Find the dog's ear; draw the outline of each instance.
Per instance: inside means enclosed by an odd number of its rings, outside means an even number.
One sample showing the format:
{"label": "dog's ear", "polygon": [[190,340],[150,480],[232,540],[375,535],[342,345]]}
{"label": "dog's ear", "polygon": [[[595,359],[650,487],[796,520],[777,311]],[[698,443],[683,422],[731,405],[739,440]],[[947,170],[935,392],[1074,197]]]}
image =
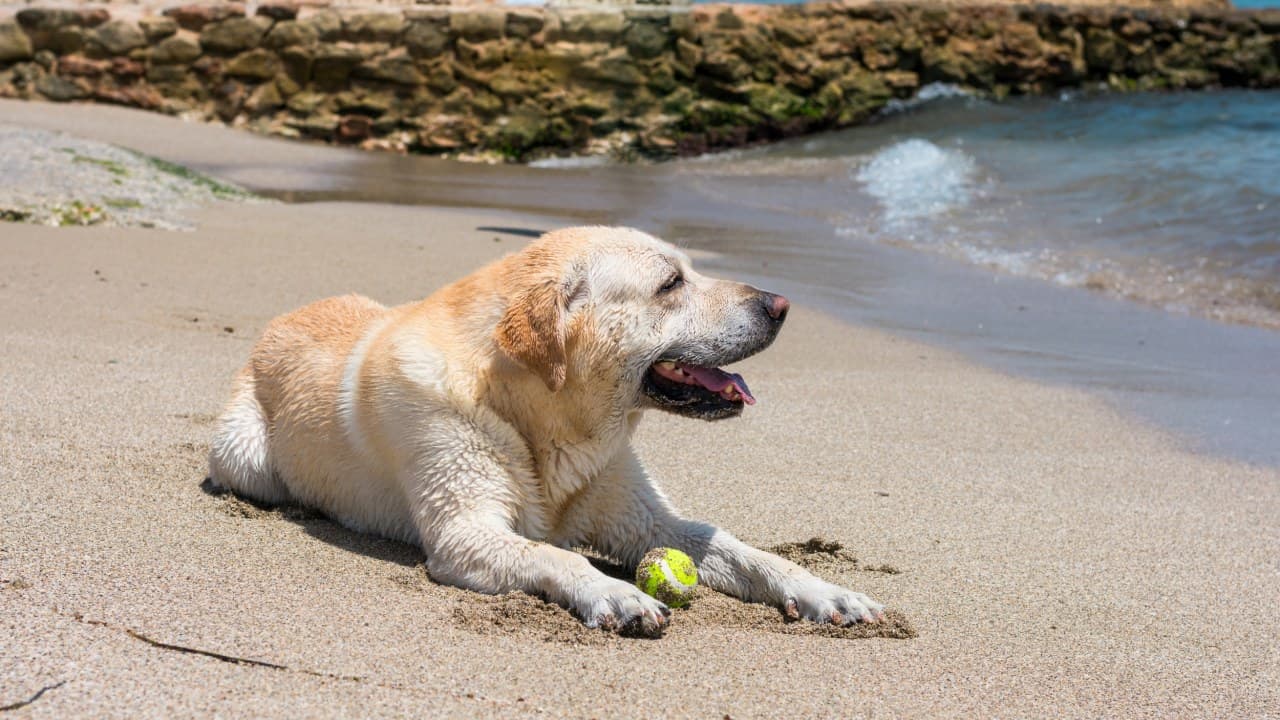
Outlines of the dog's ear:
{"label": "dog's ear", "polygon": [[567,313],[571,296],[576,292],[574,283],[556,275],[530,278],[510,296],[507,307],[496,329],[496,341],[501,350],[522,366],[540,376],[552,393],[559,390],[565,385],[567,372],[566,337]]}

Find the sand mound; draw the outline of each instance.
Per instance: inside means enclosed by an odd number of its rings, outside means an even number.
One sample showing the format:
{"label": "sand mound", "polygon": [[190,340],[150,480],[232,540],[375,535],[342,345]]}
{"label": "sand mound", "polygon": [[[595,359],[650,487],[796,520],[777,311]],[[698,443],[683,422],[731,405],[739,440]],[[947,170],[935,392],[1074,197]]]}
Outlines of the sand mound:
{"label": "sand mound", "polygon": [[887,564],[871,565],[860,562],[853,553],[837,542],[816,537],[802,543],[794,542],[780,544],[766,550],[816,572],[838,572],[853,571],[874,572],[895,575],[901,572],[898,568]]}

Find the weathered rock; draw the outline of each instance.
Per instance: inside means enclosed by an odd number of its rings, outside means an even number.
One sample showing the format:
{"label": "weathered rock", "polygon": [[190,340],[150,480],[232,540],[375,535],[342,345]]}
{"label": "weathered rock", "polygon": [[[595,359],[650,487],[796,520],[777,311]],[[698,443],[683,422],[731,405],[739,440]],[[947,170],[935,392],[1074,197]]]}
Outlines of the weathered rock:
{"label": "weathered rock", "polygon": [[452,34],[473,43],[494,40],[501,38],[506,24],[506,12],[498,9],[487,9],[471,12],[449,14],[449,28]]}
{"label": "weathered rock", "polygon": [[440,64],[431,69],[427,76],[426,83],[427,87],[436,92],[442,95],[447,95],[452,92],[458,87],[458,83],[449,65],[445,64]]}
{"label": "weathered rock", "polygon": [[124,57],[115,57],[110,61],[109,70],[110,74],[122,81],[129,82],[145,75],[145,66],[141,62]]}
{"label": "weathered rock", "polygon": [[334,104],[340,113],[347,114],[359,114],[371,117],[378,117],[388,112],[394,103],[394,99],[389,93],[358,91],[349,91],[335,95],[333,99]]}
{"label": "weathered rock", "polygon": [[184,64],[193,62],[202,55],[200,46],[193,36],[180,34],[164,40],[154,46],[150,54],[151,62],[157,64]]}
{"label": "weathered rock", "polygon": [[1263,32],[1269,34],[1273,34],[1280,33],[1280,8],[1267,8],[1254,11],[1251,15],[1258,28]]}
{"label": "weathered rock", "polygon": [[30,32],[55,29],[61,27],[73,26],[90,28],[99,26],[111,18],[106,9],[98,8],[26,8],[17,12],[15,17],[19,24]]}
{"label": "weathered rock", "polygon": [[482,70],[495,68],[505,60],[506,45],[501,41],[473,43],[461,38],[456,42],[455,51],[458,59],[463,65]]}
{"label": "weathered rock", "polygon": [[448,46],[449,38],[447,32],[435,23],[429,22],[414,22],[409,25],[404,34],[403,39],[404,44],[410,53],[417,58],[429,58],[439,56]]}
{"label": "weathered rock", "polygon": [[622,12],[588,12],[575,12],[564,17],[560,35],[561,40],[573,42],[600,42],[613,43],[619,39],[624,29],[626,20]]}
{"label": "weathered rock", "polygon": [[504,67],[491,75],[488,80],[487,85],[490,90],[500,97],[518,99],[531,94],[539,89],[537,79],[515,72],[509,67]]}
{"label": "weathered rock", "polygon": [[477,115],[483,118],[490,118],[503,110],[504,106],[503,100],[494,94],[483,90],[474,90],[469,95],[469,106]]}
{"label": "weathered rock", "polygon": [[242,82],[227,80],[218,84],[214,90],[215,103],[214,108],[214,113],[225,122],[231,121],[242,111],[244,103],[248,96],[248,91]]}
{"label": "weathered rock", "polygon": [[314,54],[311,48],[304,46],[290,46],[280,51],[280,56],[283,62],[285,74],[296,84],[305,85],[311,80]]}
{"label": "weathered rock", "polygon": [[486,148],[509,158],[526,158],[552,147],[657,155],[710,150],[861,122],[893,97],[907,98],[925,82],[953,82],[1000,97],[1101,82],[1119,90],[1233,86],[1280,87],[1280,12],[1094,8],[818,4],[783,7],[595,10],[480,7],[416,7],[389,12],[317,10],[297,20],[295,0],[272,0],[247,19],[241,6],[226,4],[186,6],[134,22],[110,20],[105,10],[23,8],[14,21],[0,22],[0,96],[87,99],[210,115],[260,131],[355,142],[364,147],[428,150]]}
{"label": "weathered rock", "polygon": [[699,32],[698,26],[693,12],[675,12],[669,16],[668,25],[671,30],[676,37],[690,41],[695,41]]}
{"label": "weathered rock", "polygon": [[314,113],[326,103],[328,96],[315,92],[304,91],[291,96],[286,103],[288,109],[300,115],[309,115]]}
{"label": "weathered rock", "polygon": [[275,83],[264,83],[253,90],[244,103],[245,110],[255,116],[276,110],[284,105],[284,101]]}
{"label": "weathered rock", "polygon": [[173,18],[181,28],[195,32],[201,32],[207,25],[236,17],[244,17],[244,7],[238,3],[202,3],[190,4],[169,8],[163,11],[164,16]]}
{"label": "weathered rock", "polygon": [[202,56],[191,64],[191,69],[205,78],[208,83],[218,83],[223,80],[224,72],[225,59],[211,56]]}
{"label": "weathered rock", "polygon": [[32,43],[49,49],[60,55],[77,52],[84,48],[86,40],[86,29],[76,26],[69,26],[54,30],[46,36],[44,42],[36,43],[33,39]]}
{"label": "weathered rock", "polygon": [[748,86],[746,91],[748,107],[770,120],[780,122],[799,116],[806,112],[807,105],[805,100],[799,96],[785,89],[770,84],[756,83]]}
{"label": "weathered rock", "polygon": [[358,77],[384,81],[398,84],[411,86],[424,84],[426,80],[425,76],[419,71],[413,57],[403,48],[397,48],[386,55],[366,61],[355,68],[353,74]]}
{"label": "weathered rock", "polygon": [[541,31],[545,24],[545,16],[542,10],[528,8],[511,8],[506,15],[505,32],[507,36],[521,39],[528,38]]}
{"label": "weathered rock", "polygon": [[340,87],[346,82],[352,71],[362,60],[363,56],[357,47],[348,43],[338,43],[322,46],[316,51],[312,64],[312,79],[323,89],[334,89]]}
{"label": "weathered rock", "polygon": [[287,126],[294,129],[304,136],[321,140],[331,140],[338,125],[338,117],[326,113],[318,115],[309,115],[299,118],[292,118],[287,121]]}
{"label": "weathered rock", "polygon": [[0,62],[11,62],[29,59],[33,57],[34,51],[30,40],[16,22],[2,22],[0,26]]}
{"label": "weathered rock", "polygon": [[146,76],[148,81],[152,83],[178,83],[184,81],[189,75],[190,71],[186,66],[178,65],[156,65],[154,64],[147,68]]}
{"label": "weathered rock", "polygon": [[49,49],[60,54],[78,51],[83,45],[86,28],[97,27],[109,19],[107,12],[101,9],[41,8],[26,8],[16,13],[16,19],[25,31],[34,49]]}
{"label": "weathered rock", "polygon": [[816,30],[807,24],[797,23],[795,24],[778,24],[773,29],[774,37],[782,44],[789,47],[802,47],[812,44],[816,39]]}
{"label": "weathered rock", "polygon": [[276,21],[295,20],[300,9],[300,4],[296,2],[282,1],[275,1],[264,3],[257,7],[256,14],[264,16]]}
{"label": "weathered rock", "polygon": [[634,59],[630,57],[626,49],[618,48],[602,57],[592,59],[581,65],[579,69],[579,76],[588,80],[607,83],[622,86],[638,86],[645,82],[646,76],[637,66]]}
{"label": "weathered rock", "polygon": [[77,82],[53,75],[48,75],[36,81],[36,91],[48,99],[59,102],[64,102],[81,99],[88,96],[88,92]]}
{"label": "weathered rock", "polygon": [[71,55],[62,57],[58,60],[57,71],[60,75],[69,76],[96,77],[106,72],[110,65],[107,61],[87,59],[83,57]]}
{"label": "weathered rock", "polygon": [[725,7],[717,13],[714,20],[716,28],[722,30],[741,30],[745,25],[744,20],[730,7]]}
{"label": "weathered rock", "polygon": [[285,73],[277,76],[274,80],[274,84],[282,97],[289,98],[302,91],[303,87],[295,80],[289,74]]}
{"label": "weathered rock", "polygon": [[342,17],[334,11],[322,11],[307,16],[302,22],[314,29],[321,40],[327,41],[340,39],[343,27]]}
{"label": "weathered rock", "polygon": [[752,68],[749,64],[737,56],[727,52],[717,52],[704,57],[697,67],[698,73],[713,79],[726,82],[737,82],[745,79],[751,75]]}
{"label": "weathered rock", "polygon": [[1085,37],[1085,56],[1089,69],[1101,72],[1109,72],[1120,67],[1123,62],[1125,54],[1124,46],[1108,31],[1097,28],[1088,28]]}
{"label": "weathered rock", "polygon": [[228,55],[238,53],[258,46],[271,24],[271,19],[258,16],[253,18],[235,17],[205,26],[200,35],[200,44],[206,51]]}
{"label": "weathered rock", "polygon": [[104,87],[100,86],[93,89],[91,95],[97,101],[141,108],[151,110],[157,109],[163,105],[164,101],[163,97],[152,87],[140,84],[122,87]]}
{"label": "weathered rock", "polygon": [[272,79],[281,70],[281,61],[276,55],[265,49],[257,48],[240,54],[231,59],[225,66],[225,73],[233,77],[260,80]]}
{"label": "weathered rock", "polygon": [[702,61],[703,53],[702,47],[683,38],[678,38],[676,42],[676,52],[678,60],[691,72]]}
{"label": "weathered rock", "polygon": [[106,23],[91,31],[88,37],[90,47],[98,49],[108,55],[123,55],[134,49],[143,47],[147,45],[147,39],[142,31],[136,24],[120,20],[114,20]]}
{"label": "weathered rock", "polygon": [[341,118],[336,128],[336,138],[339,142],[348,143],[358,142],[369,137],[373,128],[373,119],[363,115],[346,115]]}
{"label": "weathered rock", "polygon": [[600,118],[611,110],[611,102],[607,96],[590,94],[577,97],[569,104],[568,111],[574,115],[580,115],[590,118]]}
{"label": "weathered rock", "polygon": [[319,32],[314,25],[299,22],[292,20],[285,20],[275,23],[263,39],[262,44],[270,48],[280,48],[298,45],[310,45],[316,43],[319,39]]}
{"label": "weathered rock", "polygon": [[664,96],[676,90],[680,85],[671,64],[663,62],[649,66],[645,72],[646,86],[658,96]]}
{"label": "weathered rock", "polygon": [[148,16],[140,19],[138,23],[145,37],[147,43],[153,44],[176,33],[178,29],[178,25],[172,17],[164,17]]}
{"label": "weathered rock", "polygon": [[344,19],[343,36],[345,40],[356,42],[385,42],[390,43],[398,40],[405,27],[404,17],[399,12],[371,12],[351,15]]}
{"label": "weathered rock", "polygon": [[532,148],[542,143],[549,130],[549,122],[545,114],[533,108],[522,108],[521,111],[500,120],[493,135],[488,144],[490,148],[496,150],[505,158],[511,160],[518,160]]}
{"label": "weathered rock", "polygon": [[670,37],[666,29],[653,22],[640,21],[632,23],[623,33],[623,40],[630,54],[636,58],[645,59],[656,57],[666,51],[669,46]]}
{"label": "weathered rock", "polygon": [[[886,72],[882,75],[887,86],[896,91],[913,91],[919,88],[920,84],[920,79],[917,73],[910,71],[892,71]],[[894,93],[898,95],[903,95],[906,93],[898,92]]]}

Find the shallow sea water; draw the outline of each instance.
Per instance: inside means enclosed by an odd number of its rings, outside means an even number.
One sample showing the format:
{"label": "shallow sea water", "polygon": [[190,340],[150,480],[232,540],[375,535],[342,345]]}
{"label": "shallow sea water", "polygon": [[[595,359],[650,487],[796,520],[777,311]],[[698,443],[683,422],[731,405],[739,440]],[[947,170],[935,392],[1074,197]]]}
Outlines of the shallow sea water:
{"label": "shallow sea water", "polygon": [[[1258,324],[1209,320],[1194,304],[1120,300],[1116,288],[1064,282],[1029,263],[1027,271],[956,254],[949,247],[986,249],[1006,256],[1038,247],[1071,256],[1082,248],[1112,260],[1142,245],[1143,232],[1086,234],[1067,244],[1056,239],[1098,216],[1074,212],[1092,197],[1133,218],[1171,208],[1169,248],[1154,247],[1153,262],[1176,262],[1195,235],[1184,228],[1268,228],[1271,205],[1239,218],[1203,218],[1186,209],[1241,206],[1229,191],[1181,197],[1176,184],[1127,210],[1123,201],[1094,187],[1155,187],[1138,173],[1110,172],[1076,187],[1068,177],[1108,167],[1144,136],[1089,150],[1097,164],[1060,146],[1081,126],[1134,125],[1131,115],[1157,125],[1185,102],[1193,131],[1148,139],[1157,144],[1127,158],[1158,157],[1157,146],[1175,156],[1194,146],[1176,139],[1215,133],[1212,105],[1226,103],[1226,132],[1239,138],[1263,136],[1256,147],[1266,149],[1273,115],[1240,122],[1233,107],[1269,106],[1280,94],[1224,93],[1093,97],[984,103],[935,87],[932,101],[908,104],[875,124],[753,150],[655,165],[616,165],[577,161],[551,163],[555,167],[463,164],[435,158],[279,143],[280,152],[211,158],[174,146],[156,150],[165,158],[290,202],[342,201],[498,208],[512,213],[509,227],[477,227],[479,232],[529,237],[567,222],[635,225],[699,252],[699,264],[710,273],[742,278],[849,321],[959,352],[977,362],[1038,381],[1083,388],[1150,423],[1174,432],[1189,448],[1258,463],[1280,465],[1280,332]],[[1252,272],[1249,253],[1265,246],[1265,237],[1222,252],[1244,278]],[[1243,164],[1247,171],[1224,179],[1241,187],[1271,177],[1269,164]],[[1019,150],[1022,137],[1056,125],[1038,156],[1061,158],[1060,165],[1032,159],[1038,140]],[[1210,178],[1225,174],[1204,160],[1183,165]],[[1208,232],[1208,253],[1227,246],[1222,232]],[[1100,228],[1124,227],[1113,212]]]}
{"label": "shallow sea water", "polygon": [[944,87],[927,88],[922,100],[895,109],[873,125],[761,149],[716,156],[685,164],[682,169],[709,196],[820,219],[849,241],[891,244],[939,254],[1000,272],[1102,291],[1176,312],[1197,314],[1221,320],[1280,328],[1280,93],[1233,91],[1181,94],[1103,95],[987,102]]}

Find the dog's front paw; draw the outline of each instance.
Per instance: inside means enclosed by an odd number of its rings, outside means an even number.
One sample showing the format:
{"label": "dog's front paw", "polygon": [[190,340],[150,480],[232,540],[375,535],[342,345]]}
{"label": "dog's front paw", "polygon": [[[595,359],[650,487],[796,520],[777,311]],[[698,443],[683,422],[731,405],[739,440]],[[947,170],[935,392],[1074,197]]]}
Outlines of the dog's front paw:
{"label": "dog's front paw", "polygon": [[666,605],[647,595],[631,584],[610,578],[604,578],[586,585],[578,594],[573,608],[589,627],[606,629],[626,636],[660,637],[668,625],[671,611]]}
{"label": "dog's front paw", "polygon": [[859,622],[877,622],[883,619],[884,606],[861,593],[855,592],[814,577],[808,577],[796,582],[786,591],[782,609],[790,619],[805,619],[820,623],[828,623],[839,626],[849,625]]}

